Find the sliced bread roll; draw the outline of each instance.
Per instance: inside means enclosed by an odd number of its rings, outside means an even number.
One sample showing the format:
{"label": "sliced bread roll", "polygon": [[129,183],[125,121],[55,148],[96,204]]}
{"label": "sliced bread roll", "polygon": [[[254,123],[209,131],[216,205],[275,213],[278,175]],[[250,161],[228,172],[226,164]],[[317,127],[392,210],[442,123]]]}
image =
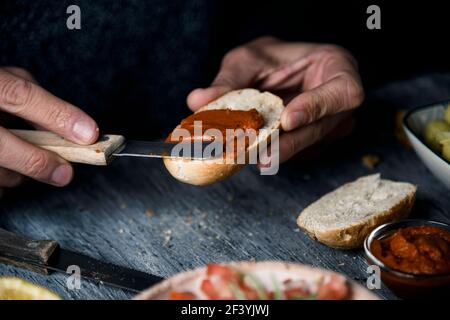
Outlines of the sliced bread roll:
{"label": "sliced bread roll", "polygon": [[[264,119],[264,125],[259,131],[257,139],[248,147],[247,151],[257,148],[260,143],[269,139],[273,131],[280,128],[281,124],[280,119],[284,107],[282,100],[278,97],[268,92],[260,92],[254,89],[243,89],[230,92],[201,108],[197,112],[208,110],[220,109],[247,110],[254,108],[261,114]],[[166,158],[164,161],[165,166],[172,176],[182,182],[194,185],[207,185],[224,179],[230,176],[242,168],[242,164],[220,162],[217,159],[213,160],[198,160],[172,159]]]}
{"label": "sliced bread roll", "polygon": [[379,174],[362,177],[353,182],[348,183],[329,193],[310,205],[301,212],[296,223],[312,238],[332,247],[346,249],[361,247],[365,238],[373,229],[382,224],[407,217],[410,212],[415,200],[416,186],[409,183],[395,182],[381,179]]}

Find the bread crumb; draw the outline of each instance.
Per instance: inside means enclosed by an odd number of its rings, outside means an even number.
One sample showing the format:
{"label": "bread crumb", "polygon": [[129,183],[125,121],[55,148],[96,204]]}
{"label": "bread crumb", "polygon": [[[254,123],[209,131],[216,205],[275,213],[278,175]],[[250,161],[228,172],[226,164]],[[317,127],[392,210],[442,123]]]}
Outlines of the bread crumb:
{"label": "bread crumb", "polygon": [[154,216],[155,215],[155,211],[153,209],[150,208],[146,209],[145,214],[145,215],[150,218]]}
{"label": "bread crumb", "polygon": [[371,170],[372,170],[380,163],[380,159],[377,155],[371,154],[367,154],[362,157],[362,162],[365,167]]}
{"label": "bread crumb", "polygon": [[164,231],[164,241],[163,245],[166,246],[169,244],[172,238],[172,230],[169,229]]}
{"label": "bread crumb", "polygon": [[123,229],[119,229],[119,233],[122,234],[124,233],[124,230]]}
{"label": "bread crumb", "polygon": [[120,205],[120,209],[126,209],[127,208],[127,204],[125,203],[121,203]]}

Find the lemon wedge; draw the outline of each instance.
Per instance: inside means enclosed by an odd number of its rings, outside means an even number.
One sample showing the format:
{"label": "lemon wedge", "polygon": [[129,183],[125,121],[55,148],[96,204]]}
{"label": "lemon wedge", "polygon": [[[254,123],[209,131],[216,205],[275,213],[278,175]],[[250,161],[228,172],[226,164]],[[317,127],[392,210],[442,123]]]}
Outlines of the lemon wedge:
{"label": "lemon wedge", "polygon": [[0,277],[0,300],[61,300],[61,298],[57,295],[47,289],[33,284],[24,280],[18,278],[12,277]]}

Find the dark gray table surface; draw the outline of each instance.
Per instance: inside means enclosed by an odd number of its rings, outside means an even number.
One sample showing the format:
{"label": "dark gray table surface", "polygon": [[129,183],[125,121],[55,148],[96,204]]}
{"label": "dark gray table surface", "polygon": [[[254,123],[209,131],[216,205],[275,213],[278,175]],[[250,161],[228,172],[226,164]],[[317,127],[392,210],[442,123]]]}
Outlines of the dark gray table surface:
{"label": "dark gray table surface", "polygon": [[[299,212],[311,202],[342,184],[363,175],[380,172],[384,178],[415,183],[419,186],[417,201],[412,216],[450,222],[450,193],[425,167],[413,152],[397,142],[392,133],[393,115],[396,108],[407,108],[450,97],[450,75],[433,75],[390,84],[372,92],[365,106],[359,111],[357,132],[344,141],[325,148],[313,161],[301,159],[284,164],[276,176],[260,176],[256,168],[248,167],[225,182],[206,187],[196,187],[179,183],[168,174],[160,160],[121,159],[106,167],[77,166],[75,179],[71,185],[62,189],[31,183],[5,193],[0,201],[0,227],[38,239],[55,239],[64,247],[110,262],[166,277],[214,261],[247,260],[281,260],[304,263],[341,272],[361,283],[365,283],[367,266],[361,250],[343,251],[329,248],[310,239],[299,230],[295,222]],[[129,292],[83,281],[80,290],[67,290],[66,276],[61,274],[39,275],[10,266],[0,265],[0,274],[17,276],[50,288],[66,299],[128,299],[134,295]],[[369,152],[380,156],[382,161],[374,171],[362,166],[361,157]],[[381,298],[396,298],[389,290],[384,287],[376,292]]]}

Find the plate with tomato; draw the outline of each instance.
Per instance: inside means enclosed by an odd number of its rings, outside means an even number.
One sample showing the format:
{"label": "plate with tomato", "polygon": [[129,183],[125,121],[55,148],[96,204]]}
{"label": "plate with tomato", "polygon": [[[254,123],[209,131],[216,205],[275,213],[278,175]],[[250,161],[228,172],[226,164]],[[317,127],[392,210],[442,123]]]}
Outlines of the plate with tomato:
{"label": "plate with tomato", "polygon": [[264,262],[235,262],[223,264],[212,263],[204,267],[178,274],[142,292],[134,299],[141,300],[370,300],[377,299],[377,296],[367,289],[342,275],[331,271],[299,264],[274,261]]}

